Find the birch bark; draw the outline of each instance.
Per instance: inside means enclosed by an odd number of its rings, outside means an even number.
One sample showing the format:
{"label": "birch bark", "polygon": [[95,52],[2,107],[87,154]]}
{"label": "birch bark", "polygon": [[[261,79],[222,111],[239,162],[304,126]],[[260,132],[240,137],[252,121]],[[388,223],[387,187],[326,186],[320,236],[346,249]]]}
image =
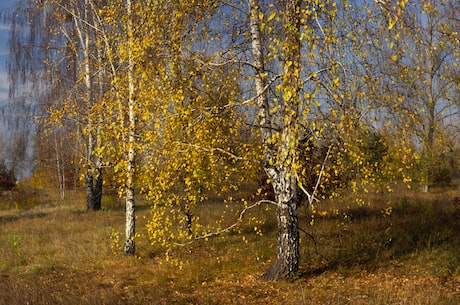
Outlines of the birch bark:
{"label": "birch bark", "polygon": [[128,54],[128,125],[129,123],[128,132],[127,155],[126,189],[126,241],[124,251],[126,255],[134,255],[135,251],[135,244],[134,240],[135,230],[135,210],[134,187],[135,161],[136,154],[135,145],[136,116],[135,109],[135,98],[134,75],[134,63],[132,51],[133,45],[132,4],[130,0],[126,1],[127,18],[128,46],[127,50]]}
{"label": "birch bark", "polygon": [[[291,98],[284,100],[284,116],[281,131],[279,131],[282,142],[273,142],[272,115],[269,100],[265,88],[267,83],[265,78],[263,48],[260,19],[260,8],[258,0],[249,0],[250,14],[250,26],[252,45],[252,52],[255,70],[255,78],[258,114],[264,157],[264,169],[273,186],[277,208],[278,233],[276,258],[263,277],[275,280],[292,278],[298,271],[300,253],[299,248],[299,234],[297,208],[297,181],[295,176],[294,167],[296,157],[295,149],[298,139],[296,129],[296,101],[298,97],[298,64],[300,57],[298,46],[300,32],[288,31],[284,49],[286,62],[296,60],[297,64],[289,66],[284,72],[283,85],[290,93]],[[299,1],[286,1],[286,18],[285,23],[297,22],[295,15],[298,11]]]}

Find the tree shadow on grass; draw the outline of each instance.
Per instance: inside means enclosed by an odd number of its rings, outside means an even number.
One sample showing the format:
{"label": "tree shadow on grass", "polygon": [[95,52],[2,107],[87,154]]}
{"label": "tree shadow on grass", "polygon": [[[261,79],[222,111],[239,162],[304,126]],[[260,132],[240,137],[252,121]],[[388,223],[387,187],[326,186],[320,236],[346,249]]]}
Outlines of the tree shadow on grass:
{"label": "tree shadow on grass", "polygon": [[26,213],[3,215],[0,216],[0,224],[5,223],[16,221],[23,219],[32,219],[41,218],[45,217],[49,215],[48,213],[40,212],[28,212]]}
{"label": "tree shadow on grass", "polygon": [[349,210],[347,218],[340,216],[332,216],[318,219],[315,226],[302,226],[311,231],[306,233],[302,245],[303,272],[301,277],[309,277],[329,271],[346,273],[362,270],[371,271],[390,264],[394,261],[406,259],[422,253],[437,253],[443,256],[443,260],[438,260],[432,255],[430,256],[438,267],[448,274],[457,273],[460,260],[460,254],[458,250],[460,246],[458,235],[460,231],[460,221],[448,202],[433,201],[407,205],[403,204],[393,208],[390,215],[385,215],[381,210],[369,207],[358,207]]}

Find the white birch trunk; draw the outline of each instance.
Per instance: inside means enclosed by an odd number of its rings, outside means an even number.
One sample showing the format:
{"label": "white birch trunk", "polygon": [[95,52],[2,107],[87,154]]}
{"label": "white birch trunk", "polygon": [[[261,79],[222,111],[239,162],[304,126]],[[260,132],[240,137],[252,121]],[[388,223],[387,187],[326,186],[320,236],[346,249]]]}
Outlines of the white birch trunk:
{"label": "white birch trunk", "polygon": [[127,25],[128,37],[128,91],[128,125],[129,123],[128,132],[127,158],[126,187],[126,241],[124,250],[126,255],[134,255],[135,251],[134,234],[135,236],[135,211],[134,188],[135,160],[136,155],[135,144],[136,117],[135,110],[134,64],[132,56],[133,37],[131,0],[127,0],[126,5],[128,17]]}
{"label": "white birch trunk", "polygon": [[292,158],[291,153],[292,149],[291,145],[295,144],[295,131],[291,130],[292,122],[284,125],[281,134],[284,139],[283,143],[277,147],[270,143],[273,134],[270,107],[265,88],[267,84],[265,77],[263,51],[261,35],[259,14],[260,10],[258,0],[249,0],[250,14],[250,26],[253,58],[256,71],[255,79],[258,113],[264,157],[264,169],[272,183],[274,190],[277,207],[278,235],[277,253],[274,261],[264,276],[269,279],[287,279],[293,277],[298,271],[299,255],[299,234],[297,210],[297,182],[292,168],[293,164],[285,160]]}
{"label": "white birch trunk", "polygon": [[98,144],[96,135],[98,127],[93,118],[93,107],[95,103],[93,80],[93,64],[91,60],[91,34],[92,30],[90,24],[92,23],[90,9],[90,2],[86,0],[84,2],[82,21],[76,11],[76,7],[73,12],[75,28],[78,34],[82,49],[84,73],[84,79],[86,99],[86,127],[87,131],[86,152],[86,162],[85,185],[87,211],[95,211],[100,210],[101,206],[102,180],[102,174],[99,157],[94,153]]}

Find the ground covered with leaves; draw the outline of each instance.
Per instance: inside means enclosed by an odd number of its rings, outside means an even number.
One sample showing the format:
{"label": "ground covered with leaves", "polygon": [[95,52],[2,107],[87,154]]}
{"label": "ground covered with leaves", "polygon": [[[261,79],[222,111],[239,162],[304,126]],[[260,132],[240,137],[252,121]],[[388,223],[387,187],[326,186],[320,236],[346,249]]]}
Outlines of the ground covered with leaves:
{"label": "ground covered with leaves", "polygon": [[[330,209],[337,211],[316,216],[314,226],[310,225],[312,216],[304,213],[300,220],[302,228],[302,253],[301,272],[293,282],[271,282],[260,279],[275,254],[276,225],[271,210],[261,209],[258,216],[266,219],[259,235],[250,225],[243,225],[242,231],[176,249],[170,256],[170,262],[165,261],[160,249],[149,244],[145,235],[138,238],[138,257],[124,257],[119,247],[123,229],[124,213],[122,204],[115,199],[104,202],[105,210],[95,213],[85,213],[79,198],[60,203],[47,199],[47,203],[21,209],[20,204],[9,205],[0,212],[0,304],[458,304],[460,300],[460,223],[451,193],[423,195],[413,193],[391,198],[391,214],[388,209],[388,203],[349,208],[344,202],[331,204]],[[140,205],[138,212],[138,226],[140,234],[149,214],[148,207]]]}

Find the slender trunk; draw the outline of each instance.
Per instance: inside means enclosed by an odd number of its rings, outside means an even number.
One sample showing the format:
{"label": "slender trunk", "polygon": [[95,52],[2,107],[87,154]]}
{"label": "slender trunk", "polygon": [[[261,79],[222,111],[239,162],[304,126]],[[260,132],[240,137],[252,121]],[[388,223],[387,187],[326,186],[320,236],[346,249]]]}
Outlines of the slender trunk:
{"label": "slender trunk", "polygon": [[182,224],[182,228],[189,234],[190,237],[193,234],[192,229],[192,223],[193,217],[191,209],[191,203],[187,202],[184,202],[183,205],[182,210],[184,214],[185,218]]}
{"label": "slender trunk", "polygon": [[57,169],[59,188],[60,201],[65,199],[65,172],[63,167],[64,163],[62,159],[62,154],[63,150],[62,147],[62,138],[60,132],[61,131],[56,131],[54,136],[55,142],[56,163]]}
{"label": "slender trunk", "polygon": [[[85,74],[84,78],[85,82],[87,110],[87,122],[86,126],[88,134],[87,142],[86,163],[87,161],[86,172],[86,176],[85,183],[86,193],[87,211],[95,211],[93,199],[94,185],[94,175],[93,166],[94,168],[93,152],[95,146],[93,132],[93,124],[92,111],[93,103],[92,84],[90,55],[89,54],[90,40],[87,26],[85,26],[85,34],[79,27],[79,35],[83,45],[83,50]],[[87,20],[86,2],[85,4],[85,20]],[[78,20],[75,20],[78,29]]]}
{"label": "slender trunk", "polygon": [[128,91],[128,122],[129,126],[128,131],[128,146],[127,144],[128,151],[127,156],[126,191],[126,241],[124,250],[126,255],[134,255],[135,251],[135,244],[134,240],[135,230],[135,211],[134,188],[135,160],[136,155],[135,144],[136,117],[135,112],[135,98],[134,75],[134,61],[132,57],[133,37],[131,2],[131,0],[127,0],[126,4],[128,19],[127,23],[128,41]]}
{"label": "slender trunk", "polygon": [[432,76],[428,83],[428,101],[426,105],[428,116],[427,129],[424,140],[425,159],[424,170],[422,180],[423,180],[422,191],[425,192],[429,192],[429,186],[432,181],[432,176],[434,172],[434,142],[436,118],[435,102],[433,97],[432,84]]}
{"label": "slender trunk", "polygon": [[264,147],[269,149],[264,149],[264,161],[267,165],[274,155],[268,143],[272,136],[272,132],[270,116],[270,108],[266,92],[265,91],[266,82],[263,52],[259,15],[260,9],[258,0],[249,0],[250,10],[250,26],[252,46],[252,52],[255,70],[255,79],[258,113],[258,118],[261,130],[261,134]]}
{"label": "slender trunk", "polygon": [[[103,179],[102,160],[100,155],[94,155],[95,173],[94,181],[93,198],[93,205],[96,210],[100,210],[102,206],[103,183]],[[103,51],[99,46],[97,49],[97,55],[99,71],[98,75],[99,77],[98,81],[99,83],[99,95],[98,93],[99,102],[102,102],[103,97],[104,93],[104,85],[105,77],[104,73],[105,69],[101,68],[104,66],[103,59]],[[97,119],[95,131],[95,136],[96,146],[100,147],[102,143],[101,132],[102,120],[101,116],[98,116]]]}
{"label": "slender trunk", "polygon": [[88,170],[86,174],[85,181],[86,200],[87,204],[87,211],[97,211],[101,209],[102,194],[103,188],[103,181],[102,170],[99,168],[92,170]]}
{"label": "slender trunk", "polygon": [[[425,184],[421,187],[423,192],[428,192],[430,184],[432,180],[434,172],[434,148],[436,124],[436,99],[435,95],[436,89],[436,74],[438,72],[436,67],[438,63],[434,59],[431,54],[427,54],[426,63],[426,70],[429,71],[426,75],[426,84],[427,94],[426,107],[428,117],[427,128],[425,136],[425,143],[424,143],[426,156],[425,165],[425,171],[423,179]],[[432,30],[433,26],[431,18],[428,18],[428,28],[431,29],[428,41],[429,45],[434,45],[434,39]]]}
{"label": "slender trunk", "polygon": [[86,117],[87,121],[86,126],[88,136],[86,146],[86,163],[85,184],[87,211],[96,211],[101,209],[102,180],[102,176],[98,158],[95,153],[97,145],[97,140],[95,134],[96,130],[93,115],[94,98],[93,77],[92,78],[93,71],[91,59],[91,27],[88,25],[91,23],[90,16],[90,9],[88,0],[85,0],[84,4],[83,13],[84,24],[82,25],[81,20],[78,19],[76,13],[74,13],[74,21],[77,32],[82,45],[84,72],[84,78],[86,94],[86,106],[87,110]]}

